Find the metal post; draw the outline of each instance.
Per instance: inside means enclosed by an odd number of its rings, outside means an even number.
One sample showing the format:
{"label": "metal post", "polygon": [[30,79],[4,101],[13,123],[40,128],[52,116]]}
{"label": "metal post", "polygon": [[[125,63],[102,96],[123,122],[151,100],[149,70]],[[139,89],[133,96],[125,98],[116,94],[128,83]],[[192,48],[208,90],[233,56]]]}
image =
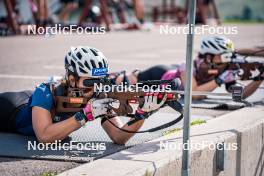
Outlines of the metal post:
{"label": "metal post", "polygon": [[[186,62],[186,81],[185,86],[184,107],[184,117],[183,138],[183,145],[185,146],[189,146],[190,128],[189,130],[190,124],[190,119],[191,113],[190,109],[192,94],[191,89],[192,91],[192,85],[193,65],[192,57],[193,49],[193,33],[195,25],[195,18],[196,4],[196,0],[189,0],[188,9],[188,26],[189,32],[187,36],[187,41]],[[189,150],[187,147],[186,151],[183,147],[182,164],[182,176],[189,176]]]}

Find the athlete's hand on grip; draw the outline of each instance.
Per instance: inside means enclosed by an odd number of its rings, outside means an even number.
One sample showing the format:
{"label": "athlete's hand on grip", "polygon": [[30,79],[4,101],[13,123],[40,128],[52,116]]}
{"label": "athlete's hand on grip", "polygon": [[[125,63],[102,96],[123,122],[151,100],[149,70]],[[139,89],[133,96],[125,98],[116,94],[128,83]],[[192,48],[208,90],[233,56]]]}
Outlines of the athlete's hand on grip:
{"label": "athlete's hand on grip", "polygon": [[92,99],[88,102],[86,106],[83,110],[89,122],[99,117],[107,114],[111,108],[109,104],[114,101],[113,99],[109,98],[105,98],[103,99]]}
{"label": "athlete's hand on grip", "polygon": [[219,86],[225,83],[229,83],[237,80],[238,78],[238,72],[240,71],[236,70],[226,70],[215,79],[216,82]]}
{"label": "athlete's hand on grip", "polygon": [[149,112],[157,110],[164,104],[167,98],[167,94],[165,94],[163,98],[159,103],[158,100],[158,93],[149,93],[145,96],[144,97],[144,103],[140,105],[139,104],[138,110],[145,112]]}

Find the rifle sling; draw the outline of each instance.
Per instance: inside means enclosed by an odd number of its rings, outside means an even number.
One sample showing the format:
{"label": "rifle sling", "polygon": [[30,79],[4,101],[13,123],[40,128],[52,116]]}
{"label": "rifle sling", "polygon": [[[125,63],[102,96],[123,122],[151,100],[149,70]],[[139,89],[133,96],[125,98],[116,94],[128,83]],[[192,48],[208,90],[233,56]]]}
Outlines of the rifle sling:
{"label": "rifle sling", "polygon": [[[113,126],[122,131],[128,133],[140,133],[155,132],[169,127],[177,123],[183,119],[183,109],[182,105],[178,102],[176,101],[172,101],[174,102],[169,102],[172,104],[168,104],[171,108],[178,112],[180,112],[180,116],[173,120],[169,122],[156,127],[145,130],[139,131],[134,131],[123,129],[119,127],[112,122],[109,117],[105,117],[107,121],[111,123]],[[138,121],[143,119],[135,119],[131,121],[130,120],[130,125],[137,122]],[[133,114],[132,114],[127,115],[133,118]]]}

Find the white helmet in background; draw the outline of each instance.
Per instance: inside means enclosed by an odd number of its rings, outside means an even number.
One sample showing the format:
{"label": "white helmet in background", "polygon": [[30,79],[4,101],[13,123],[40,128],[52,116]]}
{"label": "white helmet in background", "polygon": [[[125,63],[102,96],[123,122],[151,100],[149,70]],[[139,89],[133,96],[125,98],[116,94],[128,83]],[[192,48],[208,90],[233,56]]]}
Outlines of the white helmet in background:
{"label": "white helmet in background", "polygon": [[203,39],[201,43],[200,53],[203,54],[213,54],[215,55],[229,52],[233,52],[234,51],[234,47],[233,42],[229,39],[225,37],[219,36],[221,37],[215,36],[211,37],[208,37]]}
{"label": "white helmet in background", "polygon": [[65,67],[67,74],[72,74],[77,77],[81,77],[83,76],[87,77],[98,78],[106,76],[108,73],[108,62],[106,58],[103,54],[103,53],[96,49],[92,47],[84,46],[80,46],[76,47],[72,47],[65,57]]}

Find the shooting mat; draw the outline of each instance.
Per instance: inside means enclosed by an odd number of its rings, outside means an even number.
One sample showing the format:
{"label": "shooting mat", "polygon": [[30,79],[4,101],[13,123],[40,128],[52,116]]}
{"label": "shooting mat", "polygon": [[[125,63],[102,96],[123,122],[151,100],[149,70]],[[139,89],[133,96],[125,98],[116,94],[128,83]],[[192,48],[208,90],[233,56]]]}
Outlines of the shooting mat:
{"label": "shooting mat", "polygon": [[[96,120],[91,122],[88,122],[86,126],[78,130],[71,134],[69,138],[63,142],[69,143],[69,141],[78,141],[78,143],[89,144],[95,148],[88,150],[78,150],[74,147],[70,150],[51,150],[53,149],[45,150],[32,150],[32,146],[28,151],[28,141],[30,141],[32,145],[37,140],[33,137],[29,137],[15,134],[4,133],[0,133],[0,156],[12,157],[25,158],[31,158],[51,160],[59,160],[81,162],[88,162],[92,159],[97,159],[104,156],[114,153],[132,146],[138,144],[148,141],[161,136],[169,129],[178,128],[182,127],[182,121],[166,129],[151,133],[136,134],[126,145],[120,145],[114,144],[107,135],[102,128],[100,124],[100,120]],[[170,121],[174,119],[179,116],[179,113],[168,113],[158,112],[147,119],[141,129],[142,130],[154,127]],[[197,119],[197,118],[206,120],[211,117],[205,116],[197,116],[193,115],[192,119]],[[102,150],[97,146],[102,144],[103,142],[106,150]],[[126,121],[129,119],[124,116],[123,120]]]}

